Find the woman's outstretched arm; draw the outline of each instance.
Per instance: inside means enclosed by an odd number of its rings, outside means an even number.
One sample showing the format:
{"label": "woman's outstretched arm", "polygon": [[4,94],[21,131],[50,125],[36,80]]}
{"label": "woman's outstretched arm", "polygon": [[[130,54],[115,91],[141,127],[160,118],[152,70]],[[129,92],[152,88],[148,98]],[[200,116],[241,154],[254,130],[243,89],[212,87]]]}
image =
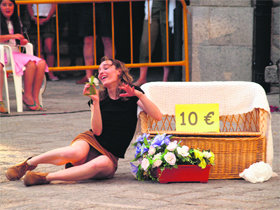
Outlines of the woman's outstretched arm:
{"label": "woman's outstretched arm", "polygon": [[139,98],[139,100],[137,103],[145,112],[156,120],[160,121],[162,118],[162,114],[158,107],[148,98],[145,94],[138,90],[135,90],[135,88],[130,86],[126,84],[122,84],[124,85],[120,86],[120,89],[122,89],[127,92],[119,95],[122,97],[128,97],[135,96]]}

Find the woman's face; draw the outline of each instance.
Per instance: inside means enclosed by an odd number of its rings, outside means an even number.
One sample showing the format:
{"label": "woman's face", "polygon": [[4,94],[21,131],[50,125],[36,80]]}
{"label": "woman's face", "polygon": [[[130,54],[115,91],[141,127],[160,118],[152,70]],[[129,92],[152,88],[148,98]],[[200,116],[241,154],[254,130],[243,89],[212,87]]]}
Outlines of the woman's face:
{"label": "woman's face", "polygon": [[106,60],[101,63],[99,69],[98,79],[102,82],[103,86],[107,88],[115,84],[116,85],[120,84],[119,83],[119,76],[121,72],[121,70],[115,69],[117,68],[113,65],[111,60]]}
{"label": "woman's face", "polygon": [[2,0],[1,3],[1,11],[5,18],[6,17],[8,19],[10,19],[13,14],[14,10],[14,5],[12,1],[8,0]]}

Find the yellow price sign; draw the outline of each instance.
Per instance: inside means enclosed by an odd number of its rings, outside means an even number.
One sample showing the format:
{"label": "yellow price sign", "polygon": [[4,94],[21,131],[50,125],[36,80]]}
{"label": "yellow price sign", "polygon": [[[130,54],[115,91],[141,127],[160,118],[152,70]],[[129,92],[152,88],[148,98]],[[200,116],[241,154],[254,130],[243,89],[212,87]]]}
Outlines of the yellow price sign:
{"label": "yellow price sign", "polygon": [[176,130],[176,131],[193,132],[219,132],[219,104],[176,104],[175,107]]}

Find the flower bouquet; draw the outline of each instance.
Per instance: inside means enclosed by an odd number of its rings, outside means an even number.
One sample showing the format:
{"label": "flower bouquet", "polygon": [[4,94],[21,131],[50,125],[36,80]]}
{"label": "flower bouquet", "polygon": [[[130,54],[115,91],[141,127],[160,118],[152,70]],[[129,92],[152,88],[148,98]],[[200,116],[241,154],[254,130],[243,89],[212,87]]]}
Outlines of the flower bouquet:
{"label": "flower bouquet", "polygon": [[[131,162],[132,172],[136,179],[141,180],[149,180],[158,181],[161,183],[170,182],[161,180],[161,178],[164,174],[165,170],[171,172],[171,175],[175,171],[172,169],[181,169],[179,170],[185,174],[179,174],[179,177],[175,178],[174,181],[200,181],[191,178],[193,176],[186,177],[186,168],[182,166],[186,166],[193,168],[197,171],[203,171],[203,169],[207,169],[208,172],[207,181],[201,181],[202,182],[207,182],[209,174],[210,166],[214,164],[214,154],[209,150],[205,150],[201,151],[198,149],[190,148],[185,145],[181,146],[180,142],[175,141],[171,141],[172,137],[171,135],[161,134],[156,135],[152,138],[149,138],[149,134],[143,134],[137,138],[135,143],[132,145],[136,148],[135,157]],[[132,164],[137,161],[138,165]],[[173,174],[172,176],[177,176]],[[183,175],[185,178],[182,178]]]}
{"label": "flower bouquet", "polygon": [[87,88],[89,91],[90,92],[84,95],[95,95],[96,93],[95,87],[96,88],[98,88],[99,84],[99,83],[98,79],[93,76],[90,77],[92,78],[90,78],[88,83],[87,84],[91,85]]}

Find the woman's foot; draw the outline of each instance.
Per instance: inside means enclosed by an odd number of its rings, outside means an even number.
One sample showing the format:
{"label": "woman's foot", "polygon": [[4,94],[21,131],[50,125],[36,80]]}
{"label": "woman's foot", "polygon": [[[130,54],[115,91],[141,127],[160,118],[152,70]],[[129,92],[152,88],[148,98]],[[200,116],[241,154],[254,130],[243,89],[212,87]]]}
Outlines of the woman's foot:
{"label": "woman's foot", "polygon": [[34,104],[27,104],[23,99],[23,102],[27,108],[28,109],[31,111],[39,111],[39,107],[36,103],[35,101]]}
{"label": "woman's foot", "polygon": [[88,82],[88,80],[87,76],[84,76],[83,78],[77,81],[76,80],[76,84],[84,84]]}
{"label": "woman's foot", "polygon": [[20,163],[16,165],[11,167],[7,170],[5,174],[8,180],[12,181],[17,180],[19,180],[28,170],[32,170],[36,168],[38,166],[33,166],[28,164],[27,161],[32,158],[31,157],[29,158],[23,162]]}
{"label": "woman's foot", "polygon": [[3,101],[0,101],[0,113],[8,113],[8,112]]}
{"label": "woman's foot", "polygon": [[24,183],[26,186],[39,185],[48,184],[51,182],[46,180],[46,175],[47,177],[48,173],[44,173],[38,172],[27,171],[27,172],[24,178]]}
{"label": "woman's foot", "polygon": [[48,79],[51,81],[59,81],[59,78],[52,73],[54,72],[49,72],[48,75]]}
{"label": "woman's foot", "polygon": [[49,80],[52,81],[59,81],[59,78],[56,76],[52,76],[54,77],[49,77]]}

